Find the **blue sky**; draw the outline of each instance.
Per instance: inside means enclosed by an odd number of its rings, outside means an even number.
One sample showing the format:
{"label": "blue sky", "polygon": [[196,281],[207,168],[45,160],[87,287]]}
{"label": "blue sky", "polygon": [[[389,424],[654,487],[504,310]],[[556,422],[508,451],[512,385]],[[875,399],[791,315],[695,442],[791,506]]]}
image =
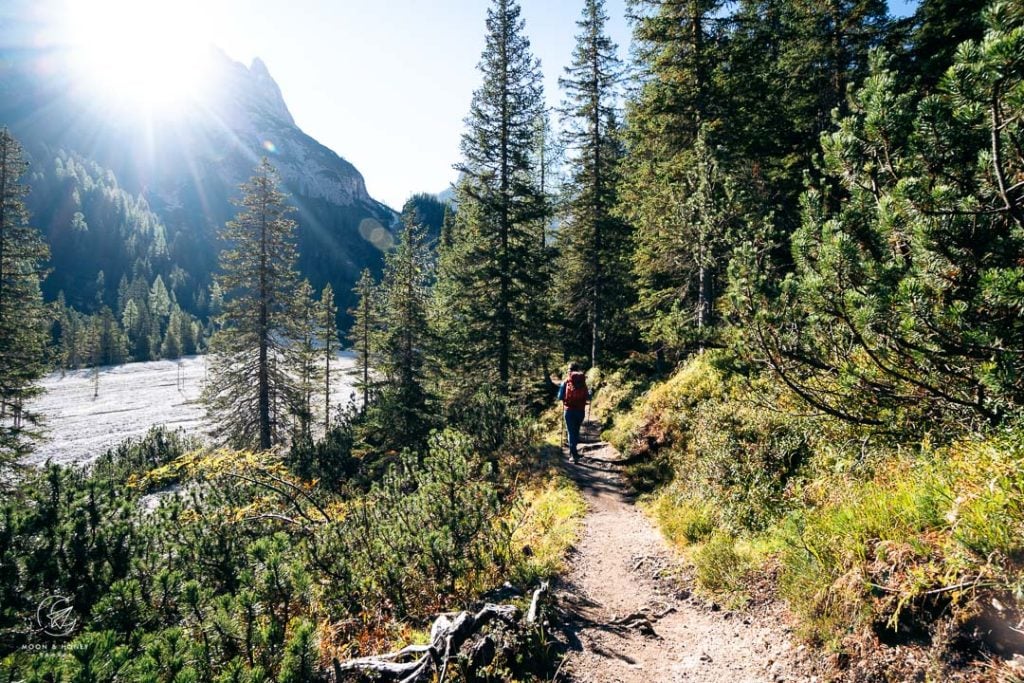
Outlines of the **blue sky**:
{"label": "blue sky", "polygon": [[[370,194],[396,208],[414,191],[441,192],[454,179],[462,124],[479,77],[476,67],[483,45],[488,0],[171,0],[64,0],[68,5],[63,14],[78,24],[88,21],[104,27],[103,6],[123,23],[126,15],[148,22],[150,34],[141,33],[141,42],[166,41],[170,24],[188,40],[212,41],[234,59],[249,64],[254,57],[261,57],[278,83],[297,123],[308,133],[352,162],[364,175]],[[520,0],[527,33],[543,66],[548,103],[556,106],[561,97],[556,83],[571,55],[582,0]],[[626,0],[606,0],[610,21],[609,32],[626,58],[631,31],[624,17]],[[917,0],[890,0],[892,12],[902,16],[911,12]],[[115,26],[115,34],[135,33],[128,27]],[[184,57],[178,71],[188,68]]]}
{"label": "blue sky", "polygon": [[[409,0],[316,2],[301,0],[287,5],[271,0],[239,3],[233,21],[220,21],[212,40],[234,58],[247,63],[256,55],[262,58],[278,82],[297,122],[304,130],[352,162],[364,174],[370,194],[396,208],[414,191],[441,191],[456,177],[451,167],[459,158],[458,146],[463,121],[480,78],[476,68],[484,44],[485,0]],[[535,55],[541,59],[549,103],[558,103],[557,80],[572,51],[580,3],[574,1],[522,0],[522,10]],[[610,31],[625,56],[630,32],[624,18],[625,0],[607,0],[608,12],[614,19]]]}

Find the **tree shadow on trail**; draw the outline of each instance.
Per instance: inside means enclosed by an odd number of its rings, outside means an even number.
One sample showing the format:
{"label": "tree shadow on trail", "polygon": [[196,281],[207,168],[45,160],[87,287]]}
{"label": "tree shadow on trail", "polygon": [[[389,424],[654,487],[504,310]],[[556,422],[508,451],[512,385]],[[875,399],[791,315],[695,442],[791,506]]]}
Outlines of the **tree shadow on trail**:
{"label": "tree shadow on trail", "polygon": [[634,503],[636,495],[621,471],[623,463],[615,449],[605,442],[600,441],[600,423],[593,421],[584,422],[579,450],[581,456],[576,464],[569,458],[567,448],[563,446],[561,454],[563,468],[567,474],[577,485],[585,495],[600,498],[612,498],[627,504]]}

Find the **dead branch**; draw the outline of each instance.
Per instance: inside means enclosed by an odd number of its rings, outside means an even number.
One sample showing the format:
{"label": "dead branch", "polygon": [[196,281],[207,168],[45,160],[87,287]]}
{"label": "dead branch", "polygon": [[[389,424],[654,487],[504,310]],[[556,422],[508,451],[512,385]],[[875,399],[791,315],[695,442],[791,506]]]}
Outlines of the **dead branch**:
{"label": "dead branch", "polygon": [[548,581],[544,581],[534,592],[528,612],[526,622],[531,625],[536,623],[539,609],[539,604],[542,597],[547,593],[549,585]]}
{"label": "dead branch", "polygon": [[[333,670],[335,683],[350,680],[349,676],[371,675],[382,681],[392,681],[400,683],[421,683],[430,680],[435,672],[439,673],[439,680],[444,680],[448,662],[457,657],[465,644],[492,620],[497,619],[511,625],[518,621],[520,610],[514,605],[487,604],[476,613],[466,611],[438,616],[432,625],[429,645],[409,646],[399,651],[382,655],[358,658],[343,662],[333,659]],[[473,662],[477,666],[484,666],[493,658],[494,648],[492,643],[488,646],[485,638],[470,648]],[[546,588],[545,584],[535,594],[534,601],[539,599],[537,593]],[[415,655],[412,661],[399,661]],[[489,657],[480,655],[485,651],[489,653]]]}

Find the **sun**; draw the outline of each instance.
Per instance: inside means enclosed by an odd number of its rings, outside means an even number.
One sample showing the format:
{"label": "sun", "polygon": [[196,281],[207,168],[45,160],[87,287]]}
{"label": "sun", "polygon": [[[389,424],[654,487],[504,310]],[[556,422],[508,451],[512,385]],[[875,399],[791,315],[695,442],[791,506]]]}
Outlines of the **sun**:
{"label": "sun", "polygon": [[205,79],[205,63],[210,47],[198,3],[188,0],[68,0],[67,20],[73,61],[77,77],[123,103],[154,110],[172,109],[201,98]]}

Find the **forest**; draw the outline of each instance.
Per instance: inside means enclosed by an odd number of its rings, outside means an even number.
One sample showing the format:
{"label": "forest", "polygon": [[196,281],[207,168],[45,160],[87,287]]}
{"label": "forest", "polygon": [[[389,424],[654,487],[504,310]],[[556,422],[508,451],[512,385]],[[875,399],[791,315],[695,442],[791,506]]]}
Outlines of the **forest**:
{"label": "forest", "polygon": [[[32,176],[11,133],[0,132],[0,681],[556,681],[566,649],[558,634],[563,609],[537,600],[564,571],[586,509],[561,453],[555,382],[570,360],[586,365],[594,430],[623,454],[625,472],[643,510],[684,560],[699,595],[740,611],[766,590],[793,615],[796,636],[826,661],[819,680],[1022,680],[1024,673],[1024,256],[1024,6],[1008,1],[923,0],[910,18],[893,19],[884,0],[630,0],[631,59],[620,61],[603,0],[582,0],[571,63],[560,76],[561,108],[545,109],[541,74],[517,0],[490,0],[476,88],[465,122],[453,201],[412,197],[379,274],[367,268],[352,291],[343,335],[331,285],[317,291],[299,275],[296,222],[271,160],[257,165],[221,232],[218,266],[210,284],[195,283],[160,260],[167,239],[144,203],[71,155],[58,159],[58,174],[80,199],[62,240],[109,238],[137,259],[134,268],[75,292],[93,297],[88,316],[42,293],[50,252],[24,202]],[[23,466],[42,424],[30,407],[40,376],[57,369],[199,353],[208,355],[208,439],[158,428],[103,454],[90,468]],[[447,630],[448,649],[438,650],[435,617],[461,610],[490,634],[459,652],[469,633]],[[342,346],[356,352],[355,398],[330,395],[329,366]],[[60,630],[33,621],[47,596],[61,596],[68,608]],[[372,657],[408,647],[424,655],[413,664]],[[97,232],[93,224],[137,226],[132,233]]]}

